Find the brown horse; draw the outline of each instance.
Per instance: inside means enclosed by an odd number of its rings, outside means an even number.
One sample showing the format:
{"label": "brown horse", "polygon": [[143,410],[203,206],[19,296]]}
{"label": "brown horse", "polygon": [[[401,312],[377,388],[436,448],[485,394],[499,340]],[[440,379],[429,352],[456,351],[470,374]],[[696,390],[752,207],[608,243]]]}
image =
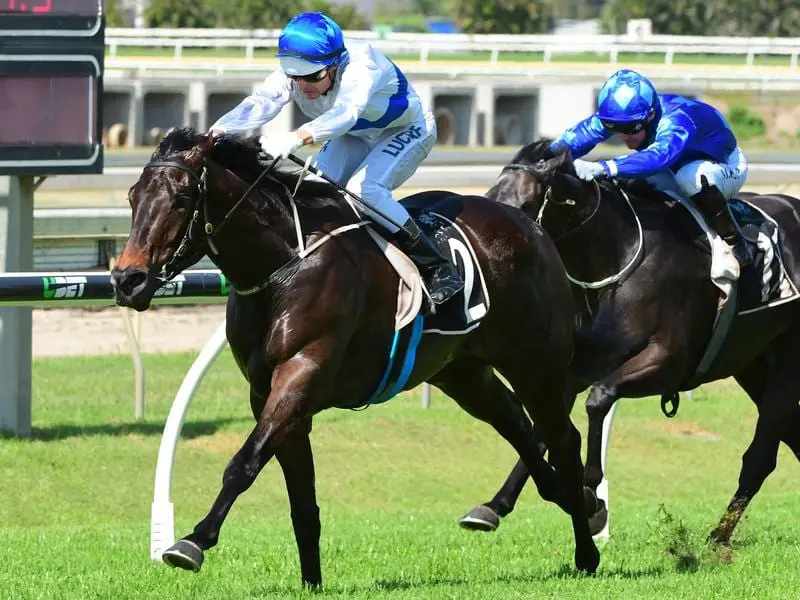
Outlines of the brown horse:
{"label": "brown horse", "polygon": [[[569,151],[553,152],[547,138],[524,147],[505,168],[488,196],[515,206],[536,217],[553,238],[581,301],[575,302],[577,322],[575,356],[570,367],[568,388],[571,403],[578,392],[593,385],[586,403],[589,425],[587,439],[586,486],[595,490],[603,480],[601,445],[604,418],[619,397],[662,396],[662,410],[666,399],[702,383],[733,376],[758,407],[758,419],[751,444],[743,456],[739,484],[719,524],[709,536],[714,543],[727,544],[746,507],[776,466],[778,447],[782,440],[800,460],[800,370],[797,366],[796,348],[800,331],[800,301],[788,299],[744,312],[742,302],[716,358],[707,371],[697,372],[710,338],[720,295],[710,278],[711,257],[707,247],[693,241],[701,232],[679,206],[669,208],[649,184],[628,181],[628,195],[612,182],[588,183],[577,179]],[[800,200],[787,195],[745,195],[749,201],[780,225],[781,259],[792,282],[800,281]],[[513,509],[527,479],[525,464],[518,463],[493,499],[472,509],[461,521],[468,529],[493,530]],[[764,274],[752,264],[740,277],[738,298],[743,298],[746,282],[762,283]],[[602,500],[592,520],[594,532],[602,530],[607,516]]]}
{"label": "brown horse", "polygon": [[[207,253],[236,289],[227,302],[227,335],[233,354],[250,387],[250,405],[257,424],[225,470],[221,490],[209,512],[188,535],[164,553],[164,562],[175,567],[199,571],[206,551],[216,545],[221,526],[239,494],[248,489],[267,462],[275,455],[284,473],[304,584],[321,585],[319,544],[320,522],[315,496],[313,459],[309,438],[313,415],[326,408],[362,407],[380,382],[393,336],[399,278],[338,189],[326,183],[299,181],[297,176],[263,169],[254,140],[212,139],[185,129],[167,135],[128,194],[132,211],[132,232],[112,273],[118,304],[146,311],[158,285]],[[550,238],[522,212],[481,197],[432,192],[428,197],[438,213],[451,216],[471,241],[491,298],[490,308],[478,327],[463,335],[423,334],[405,390],[429,380],[470,414],[488,423],[514,447],[532,474],[543,497],[555,502],[571,516],[575,539],[575,565],[582,571],[595,572],[600,558],[589,531],[586,507],[594,498],[584,499],[579,433],[571,422],[565,398],[566,374],[573,350],[571,293],[564,269]],[[543,459],[524,408],[536,422],[549,449],[549,464]],[[308,255],[297,255],[302,239],[307,247],[324,238],[330,240]],[[493,369],[508,379],[515,392],[510,392]]]}

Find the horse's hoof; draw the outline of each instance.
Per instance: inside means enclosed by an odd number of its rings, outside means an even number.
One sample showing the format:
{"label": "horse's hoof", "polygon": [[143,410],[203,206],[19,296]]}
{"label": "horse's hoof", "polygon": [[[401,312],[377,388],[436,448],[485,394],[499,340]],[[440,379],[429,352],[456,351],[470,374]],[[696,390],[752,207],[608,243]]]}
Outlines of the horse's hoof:
{"label": "horse's hoof", "polygon": [[485,505],[480,505],[472,509],[472,510],[459,520],[459,525],[466,530],[490,532],[494,531],[499,527],[500,521],[500,516],[491,508]]}
{"label": "horse's hoof", "polygon": [[608,511],[604,501],[600,499],[597,499],[597,510],[589,518],[589,527],[591,535],[594,536],[602,532],[606,526],[608,521]]}
{"label": "horse's hoof", "polygon": [[596,572],[600,562],[600,553],[596,546],[592,544],[591,548],[588,549],[585,556],[578,556],[577,551],[575,558],[576,566],[579,571],[587,574],[592,575]]}
{"label": "horse's hoof", "polygon": [[191,541],[186,539],[181,539],[163,553],[162,558],[163,562],[173,568],[179,568],[195,572],[199,572],[202,566],[204,559],[204,555],[203,551],[198,545]]}
{"label": "horse's hoof", "polygon": [[707,538],[707,542],[712,545],[719,547],[726,547],[730,546],[730,535],[721,528],[718,527],[711,532]]}

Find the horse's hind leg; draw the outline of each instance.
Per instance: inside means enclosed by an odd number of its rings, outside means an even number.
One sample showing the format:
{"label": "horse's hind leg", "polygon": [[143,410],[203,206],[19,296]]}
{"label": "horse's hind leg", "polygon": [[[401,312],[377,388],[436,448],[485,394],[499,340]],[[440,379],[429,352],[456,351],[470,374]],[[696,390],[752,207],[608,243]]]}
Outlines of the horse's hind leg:
{"label": "horse's hind leg", "polygon": [[798,461],[800,461],[800,404],[794,407],[791,419],[787,423],[781,439],[791,449]]}
{"label": "horse's hind leg", "polygon": [[[517,501],[529,477],[529,472],[524,462],[520,459],[515,464],[510,474],[490,501],[475,506],[459,520],[460,526],[467,530],[478,531],[494,531],[499,526],[501,518],[506,516],[514,510]],[[536,444],[540,449],[540,454],[544,454],[545,448],[540,442]]]}
{"label": "horse's hind leg", "polygon": [[762,361],[767,371],[763,380],[763,397],[759,399],[754,396],[760,386],[758,375],[752,370],[737,378],[757,404],[759,414],[753,439],[743,456],[738,488],[718,526],[708,535],[711,541],[720,544],[728,544],[741,516],[768,476],[776,468],[778,447],[782,439],[790,445],[795,444],[794,450],[797,454],[797,433],[790,431],[798,425],[798,400],[800,396],[800,371],[796,366],[795,350],[797,331],[791,330],[782,335],[770,349],[772,356],[770,362]]}
{"label": "horse's hind leg", "polygon": [[567,400],[566,368],[561,375],[558,370],[542,365],[535,369],[521,361],[515,360],[505,364],[501,370],[530,414],[548,450],[548,458],[560,481],[568,511],[571,517],[576,546],[575,551],[575,563],[579,570],[594,573],[599,563],[599,553],[590,532],[583,482],[583,466],[580,455],[581,445],[580,434],[570,420],[570,404]]}
{"label": "horse's hind leg", "polygon": [[457,401],[470,414],[489,423],[514,446],[525,463],[540,493],[544,498],[555,502],[571,516],[576,541],[575,562],[578,569],[594,573],[599,563],[599,553],[591,537],[584,500],[580,454],[580,435],[569,419],[568,403],[564,399],[564,383],[554,372],[536,381],[523,372],[510,380],[529,397],[547,399],[544,403],[531,402],[527,407],[535,419],[550,453],[550,466],[543,458],[540,444],[536,443],[530,422],[515,397],[485,363],[472,359],[462,359],[440,372],[431,382]]}
{"label": "horse's hind leg", "polygon": [[[546,500],[552,501],[568,511],[569,505],[564,502],[561,486],[554,470],[543,458],[543,447],[536,443],[532,425],[521,405],[514,395],[495,374],[491,367],[477,359],[465,358],[451,363],[436,375],[430,382],[456,401],[470,415],[489,424],[505,439],[512,445],[528,466],[525,470],[526,480],[529,468],[540,495]],[[490,529],[488,522],[483,528]]]}

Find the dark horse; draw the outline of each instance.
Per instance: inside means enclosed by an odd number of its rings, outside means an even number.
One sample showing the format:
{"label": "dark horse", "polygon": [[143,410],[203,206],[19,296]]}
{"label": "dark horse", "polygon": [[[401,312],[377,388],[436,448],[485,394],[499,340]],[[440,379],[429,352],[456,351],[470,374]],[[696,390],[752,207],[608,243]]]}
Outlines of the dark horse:
{"label": "dark horse", "polygon": [[[326,183],[303,181],[296,190],[298,175],[263,170],[255,140],[213,139],[187,129],[168,134],[128,194],[132,212],[132,232],[112,273],[118,304],[145,311],[163,278],[178,273],[207,253],[234,286],[227,307],[227,336],[237,364],[250,385],[250,405],[257,424],[225,470],[221,489],[209,512],[190,533],[165,552],[164,559],[170,566],[199,571],[206,551],[216,545],[221,526],[237,497],[249,488],[265,464],[275,455],[285,477],[304,584],[321,585],[319,542],[320,522],[315,495],[313,458],[309,437],[313,415],[327,408],[355,408],[365,404],[381,379],[393,334],[399,278],[337,188]],[[571,516],[575,539],[575,562],[580,571],[595,572],[600,558],[590,533],[584,492],[579,433],[571,422],[565,394],[566,375],[574,340],[571,293],[563,265],[550,238],[523,212],[482,197],[433,192],[429,197],[439,213],[451,215],[472,242],[493,301],[481,325],[463,336],[425,334],[417,350],[417,359],[406,389],[429,380],[473,416],[490,424],[514,447],[534,476],[544,498],[554,501]],[[550,451],[549,464],[544,460],[524,408],[535,420]],[[329,241],[304,257],[297,256],[302,236],[306,247],[327,237]],[[501,373],[515,390],[510,391],[492,369]]]}
{"label": "dark horse", "polygon": [[[539,140],[522,149],[504,169],[488,196],[518,207],[536,217],[555,242],[572,282],[578,298],[575,356],[569,370],[569,393],[573,403],[575,395],[594,383],[586,403],[589,423],[587,440],[586,485],[595,491],[602,480],[601,445],[603,421],[618,398],[659,395],[666,399],[701,383],[733,376],[756,404],[759,415],[753,439],[743,458],[739,484],[723,518],[709,536],[713,542],[727,544],[745,508],[776,466],[779,441],[786,443],[800,460],[800,373],[796,350],[800,332],[800,302],[793,301],[765,310],[736,316],[715,362],[701,378],[692,381],[710,338],[720,293],[710,280],[710,255],[707,248],[693,242],[681,207],[668,208],[648,184],[630,183],[628,197],[612,182],[584,182],[576,177],[569,152],[552,153],[549,140]],[[782,231],[784,265],[795,283],[800,279],[800,200],[784,195],[748,195],[747,199],[775,218]],[[475,508],[462,519],[462,527],[493,531],[501,517],[510,513],[527,479],[526,467],[519,462],[493,500]],[[593,520],[593,534],[601,530],[608,516],[602,501]]]}

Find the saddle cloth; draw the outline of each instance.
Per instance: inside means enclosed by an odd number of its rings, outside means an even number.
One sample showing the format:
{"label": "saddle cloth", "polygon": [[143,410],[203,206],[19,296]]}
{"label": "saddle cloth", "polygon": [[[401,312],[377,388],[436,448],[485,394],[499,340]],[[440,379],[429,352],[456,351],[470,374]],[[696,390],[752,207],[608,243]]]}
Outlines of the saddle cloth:
{"label": "saddle cloth", "polygon": [[743,199],[735,198],[728,203],[753,256],[753,262],[742,271],[728,244],[723,241],[718,234],[710,229],[704,219],[694,207],[684,202],[679,202],[692,216],[707,238],[712,254],[711,279],[723,293],[720,302],[720,311],[732,293],[733,285],[737,286],[736,314],[745,314],[766,309],[798,298],[798,289],[789,276],[784,264],[781,252],[781,233],[777,222],[755,205]]}
{"label": "saddle cloth", "polygon": [[377,388],[362,407],[385,402],[402,390],[413,370],[417,347],[424,332],[446,335],[462,335],[478,327],[482,318],[487,314],[489,306],[489,296],[484,277],[470,242],[455,222],[442,214],[431,212],[417,212],[416,220],[422,230],[436,244],[443,255],[451,258],[465,282],[464,288],[444,304],[434,306],[427,297],[430,309],[424,316],[421,312],[423,295],[428,295],[416,265],[403,253],[372,227],[367,227],[367,231],[382,251],[399,276],[399,283],[394,336],[389,348],[384,373]]}
{"label": "saddle cloth", "polygon": [[738,314],[744,314],[758,311],[791,301],[798,297],[798,289],[787,273],[781,253],[782,234],[776,221],[755,205],[740,199],[736,199],[731,202],[732,212],[742,231],[743,237],[750,246],[754,257],[753,263],[743,271],[740,282]]}
{"label": "saddle cloth", "polygon": [[735,198],[729,202],[732,212],[753,255],[753,262],[742,271],[730,248],[717,233],[711,230],[695,207],[687,203],[678,201],[692,216],[707,238],[711,249],[711,280],[722,291],[710,340],[695,372],[687,384],[687,389],[697,386],[711,368],[723,345],[734,316],[761,311],[797,299],[798,289],[786,271],[781,252],[781,233],[776,221],[755,205],[743,199]]}

